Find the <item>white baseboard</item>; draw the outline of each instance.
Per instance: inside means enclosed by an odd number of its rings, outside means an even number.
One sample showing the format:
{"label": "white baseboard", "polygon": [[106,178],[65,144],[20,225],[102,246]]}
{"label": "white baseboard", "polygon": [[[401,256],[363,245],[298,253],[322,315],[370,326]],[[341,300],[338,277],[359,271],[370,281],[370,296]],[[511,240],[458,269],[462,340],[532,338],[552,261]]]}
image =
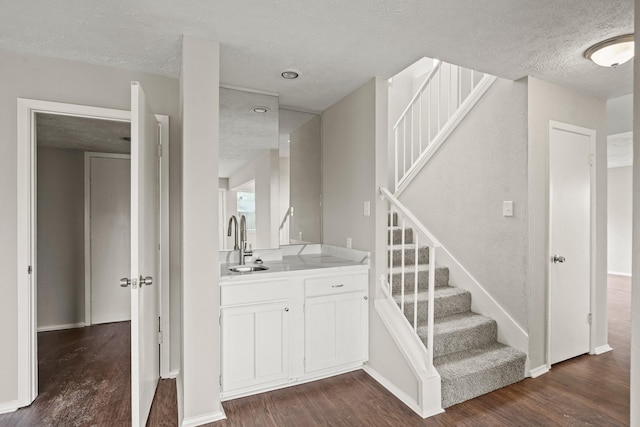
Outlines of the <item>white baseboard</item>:
{"label": "white baseboard", "polygon": [[181,426],[184,427],[195,427],[214,422],[226,419],[226,415],[221,405],[220,407],[220,411],[218,412],[203,415],[194,417],[186,418],[183,420]]}
{"label": "white baseboard", "polygon": [[422,417],[424,418],[421,410],[417,402],[397,387],[385,377],[376,370],[369,365],[365,364],[362,369],[375,380],[379,383],[390,392],[397,398],[412,410]]}
{"label": "white baseboard", "polygon": [[44,332],[62,330],[78,328],[85,327],[85,322],[81,322],[79,323],[66,324],[58,325],[43,326],[37,328],[37,332]]}
{"label": "white baseboard", "polygon": [[596,355],[600,355],[604,353],[606,353],[613,350],[613,348],[609,346],[611,345],[605,344],[606,345],[599,346],[595,348],[594,353]]}
{"label": "white baseboard", "polygon": [[4,402],[0,403],[0,414],[4,414],[12,412],[15,412],[18,408],[18,402],[19,401],[16,400],[12,401]]}
{"label": "white baseboard", "polygon": [[530,369],[529,374],[531,378],[536,378],[549,372],[549,369],[546,364],[545,364],[531,370]]}
{"label": "white baseboard", "polygon": [[628,277],[632,277],[632,274],[630,273],[617,272],[613,271],[608,271],[608,274],[611,275],[615,275]]}
{"label": "white baseboard", "polygon": [[177,378],[180,372],[180,370],[178,369],[174,370],[171,370],[167,378],[169,379],[173,379]]}

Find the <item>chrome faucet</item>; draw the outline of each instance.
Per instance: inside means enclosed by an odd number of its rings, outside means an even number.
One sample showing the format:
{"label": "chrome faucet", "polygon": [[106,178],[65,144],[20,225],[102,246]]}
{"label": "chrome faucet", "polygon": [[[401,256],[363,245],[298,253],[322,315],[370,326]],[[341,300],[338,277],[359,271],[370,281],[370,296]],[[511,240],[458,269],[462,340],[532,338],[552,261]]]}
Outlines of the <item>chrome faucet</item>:
{"label": "chrome faucet", "polygon": [[245,215],[241,215],[240,226],[240,249],[239,247],[240,255],[240,265],[245,265],[245,257],[254,255],[251,249],[247,250],[247,237],[246,220]]}
{"label": "chrome faucet", "polygon": [[238,250],[239,249],[238,242],[238,224],[237,219],[235,215],[232,215],[230,219],[229,218],[228,232],[227,236],[230,237],[232,236],[232,225],[235,225],[235,235],[234,246],[234,250]]}

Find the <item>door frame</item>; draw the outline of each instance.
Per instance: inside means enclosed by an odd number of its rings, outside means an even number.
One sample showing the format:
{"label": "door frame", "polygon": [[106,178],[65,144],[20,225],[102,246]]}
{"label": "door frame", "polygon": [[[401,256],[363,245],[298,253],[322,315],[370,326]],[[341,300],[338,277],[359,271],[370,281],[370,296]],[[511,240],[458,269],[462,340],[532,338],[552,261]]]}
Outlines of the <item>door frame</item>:
{"label": "door frame", "polygon": [[[84,283],[85,297],[85,326],[89,326],[93,324],[92,319],[92,309],[91,300],[92,290],[91,275],[92,271],[91,244],[91,216],[90,212],[91,204],[91,189],[90,185],[91,175],[91,158],[97,158],[120,159],[131,159],[131,154],[104,153],[102,152],[87,152],[84,152],[84,263],[85,279]],[[126,271],[127,275],[130,272]]]}
{"label": "door frame", "polygon": [[[595,354],[596,332],[594,314],[596,306],[596,235],[596,156],[596,130],[551,120],[548,127],[547,147],[549,155],[547,157],[547,195],[548,206],[547,219],[548,223],[547,230],[547,237],[546,260],[550,263],[551,255],[551,235],[552,231],[551,216],[551,209],[550,151],[551,135],[553,129],[590,137],[590,225],[589,272],[590,282],[589,287],[590,313],[593,319],[589,325],[589,354]],[[551,273],[550,269],[547,265],[546,274],[546,305],[547,311],[546,334],[546,368],[551,370],[551,308],[552,304],[550,283]]]}
{"label": "door frame", "polygon": [[[35,114],[42,113],[115,121],[131,122],[131,111],[23,98],[17,98],[17,240],[16,244],[17,258],[17,302],[18,398],[17,407],[29,406],[38,395],[37,318],[37,231],[36,224],[37,196],[36,191],[37,155]],[[165,115],[156,115],[161,130],[160,161],[160,202],[160,274],[159,283],[161,323],[163,337],[160,347],[161,369],[160,376],[167,379],[170,375],[170,326],[169,213],[169,117]]]}

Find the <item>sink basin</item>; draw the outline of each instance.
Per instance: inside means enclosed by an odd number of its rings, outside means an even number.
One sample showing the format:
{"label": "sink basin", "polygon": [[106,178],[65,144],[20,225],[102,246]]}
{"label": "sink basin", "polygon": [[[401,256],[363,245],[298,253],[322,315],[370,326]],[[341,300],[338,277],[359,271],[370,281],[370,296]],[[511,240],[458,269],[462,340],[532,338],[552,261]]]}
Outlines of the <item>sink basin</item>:
{"label": "sink basin", "polygon": [[236,266],[227,268],[232,272],[241,273],[257,272],[269,270],[268,269],[268,267],[261,265],[238,265]]}

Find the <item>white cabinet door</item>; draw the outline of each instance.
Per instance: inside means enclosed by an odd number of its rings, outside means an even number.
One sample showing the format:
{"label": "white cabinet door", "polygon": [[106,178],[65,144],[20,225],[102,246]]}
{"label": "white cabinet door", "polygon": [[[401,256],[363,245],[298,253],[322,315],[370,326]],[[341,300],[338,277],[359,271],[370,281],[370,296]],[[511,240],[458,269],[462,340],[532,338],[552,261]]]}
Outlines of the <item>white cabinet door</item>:
{"label": "white cabinet door", "polygon": [[289,373],[289,309],[287,301],[226,308],[221,309],[222,323],[222,349],[223,353],[222,362],[222,393],[262,385],[282,383],[288,381]]}
{"label": "white cabinet door", "polygon": [[305,301],[305,374],[350,363],[366,360],[368,351],[368,304],[365,291],[308,298]]}

